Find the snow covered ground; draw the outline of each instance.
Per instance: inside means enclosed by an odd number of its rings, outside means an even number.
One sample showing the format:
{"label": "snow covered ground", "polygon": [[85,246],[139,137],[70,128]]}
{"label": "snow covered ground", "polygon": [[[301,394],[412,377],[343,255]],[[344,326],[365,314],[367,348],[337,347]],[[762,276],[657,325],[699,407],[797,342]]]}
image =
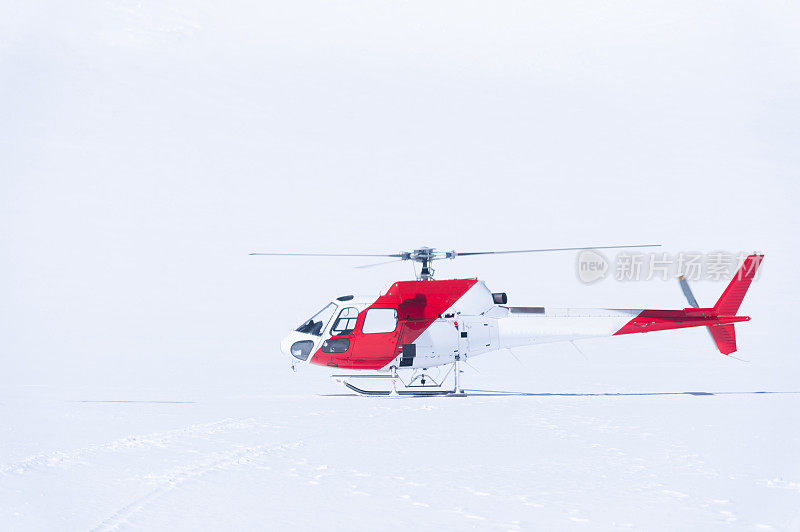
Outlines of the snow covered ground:
{"label": "snow covered ground", "polygon": [[[639,365],[619,376],[620,365],[572,357],[545,357],[544,365],[501,360],[518,378],[505,377],[486,360],[464,373],[470,384],[514,384],[506,387],[478,386],[465,398],[366,398],[346,395],[303,376],[279,375],[301,387],[296,393],[269,393],[256,387],[236,393],[101,389],[57,393],[45,387],[24,386],[1,396],[2,444],[0,521],[6,529],[113,529],[133,526],[148,529],[312,529],[517,529],[796,530],[800,525],[800,392],[795,388],[765,388],[757,370],[716,366],[715,361],[688,367],[700,375],[680,377],[677,364]],[[320,394],[304,386],[322,386]]]}
{"label": "snow covered ground", "polygon": [[[796,230],[800,159],[800,11],[794,3],[601,2],[485,3],[443,2],[213,2],[193,0],[106,0],[80,4],[5,0],[0,12],[0,530],[395,529],[563,530],[800,530],[800,357],[796,356],[799,243]],[[391,253],[424,245],[460,251],[596,245],[662,243],[664,252],[764,252],[764,265],[740,309],[753,320],[737,326],[738,359],[720,356],[703,330],[673,331],[494,353],[471,360],[463,378],[469,397],[380,399],[346,396],[320,367],[293,372],[278,351],[280,339],[330,299],[343,294],[375,294],[412,273],[406,263],[359,270],[357,260],[274,260],[246,255],[254,251]],[[479,277],[515,305],[681,309],[686,303],[675,280],[579,282],[573,254],[460,259],[437,264],[437,278]],[[725,281],[703,280],[692,285],[701,305],[717,300]]]}

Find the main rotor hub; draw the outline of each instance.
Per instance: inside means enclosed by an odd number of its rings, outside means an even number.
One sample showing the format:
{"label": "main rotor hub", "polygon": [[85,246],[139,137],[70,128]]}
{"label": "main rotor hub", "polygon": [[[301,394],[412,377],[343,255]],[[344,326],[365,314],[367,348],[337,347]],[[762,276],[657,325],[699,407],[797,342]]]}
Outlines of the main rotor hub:
{"label": "main rotor hub", "polygon": [[432,266],[432,262],[437,259],[454,259],[458,254],[454,251],[450,251],[442,252],[430,247],[422,247],[409,252],[400,252],[402,260],[410,260],[421,264],[420,272],[415,275],[417,280],[427,281],[432,280],[435,271]]}

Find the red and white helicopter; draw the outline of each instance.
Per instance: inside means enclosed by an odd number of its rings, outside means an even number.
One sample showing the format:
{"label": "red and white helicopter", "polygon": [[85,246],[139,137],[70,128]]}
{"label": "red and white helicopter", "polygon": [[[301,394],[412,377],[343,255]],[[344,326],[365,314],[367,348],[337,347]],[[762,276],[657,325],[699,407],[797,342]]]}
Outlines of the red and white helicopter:
{"label": "red and white helicopter", "polygon": [[[749,255],[713,307],[699,307],[685,279],[678,279],[690,306],[679,310],[589,308],[563,308],[508,306],[506,293],[494,293],[479,279],[433,280],[433,260],[477,255],[649,247],[658,245],[638,245],[456,253],[427,247],[389,255],[355,254],[257,253],[250,255],[338,257],[347,256],[392,258],[398,261],[412,261],[422,264],[416,280],[394,282],[383,295],[368,297],[348,295],[337,297],[283,339],[280,350],[294,361],[342,369],[371,371],[332,377],[353,391],[365,395],[462,395],[459,363],[475,356],[499,350],[545,343],[703,326],[707,328],[720,352],[727,355],[736,351],[734,323],[750,320],[749,316],[738,316],[737,312],[763,257],[758,254]],[[366,379],[391,379],[391,390],[367,390],[354,385],[351,380]],[[443,376],[430,369],[450,366]],[[453,388],[443,386],[451,373]],[[402,379],[400,372],[409,374]]]}

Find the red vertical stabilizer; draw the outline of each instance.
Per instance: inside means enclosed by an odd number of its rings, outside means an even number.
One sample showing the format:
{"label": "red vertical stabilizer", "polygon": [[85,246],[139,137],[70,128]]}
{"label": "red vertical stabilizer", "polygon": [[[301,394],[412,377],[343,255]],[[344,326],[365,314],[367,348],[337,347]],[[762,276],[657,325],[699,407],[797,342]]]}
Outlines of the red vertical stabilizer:
{"label": "red vertical stabilizer", "polygon": [[[713,308],[714,313],[718,316],[735,316],[763,258],[763,255],[752,254],[747,257]],[[734,325],[733,323],[714,325],[707,327],[717,347],[722,354],[729,355],[737,350]]]}

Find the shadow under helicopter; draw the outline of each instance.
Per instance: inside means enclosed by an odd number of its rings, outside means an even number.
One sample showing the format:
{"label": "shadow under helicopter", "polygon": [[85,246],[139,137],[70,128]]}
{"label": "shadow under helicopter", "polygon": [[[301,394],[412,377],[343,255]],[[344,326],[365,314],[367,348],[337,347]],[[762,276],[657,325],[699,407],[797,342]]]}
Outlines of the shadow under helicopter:
{"label": "shadow under helicopter", "polygon": [[591,393],[569,392],[522,392],[494,390],[464,389],[466,395],[495,396],[522,396],[545,397],[551,396],[558,397],[605,397],[648,396],[674,396],[678,395],[701,396],[736,395],[791,394],[800,394],[800,392],[790,391],[734,391],[720,392],[698,391],[662,392],[631,392],[625,393],[619,392],[601,392]]}
{"label": "shadow under helicopter", "polygon": [[[600,392],[592,393],[570,392],[524,392],[496,390],[464,389],[464,396],[479,397],[500,397],[504,396],[515,397],[638,397],[661,396],[714,396],[737,395],[800,395],[800,391],[724,391],[720,392],[698,391],[652,392]],[[338,396],[345,397],[359,397],[359,394],[343,393],[337,394],[319,394],[325,396],[334,397]],[[423,395],[408,395],[405,397],[430,397]]]}

